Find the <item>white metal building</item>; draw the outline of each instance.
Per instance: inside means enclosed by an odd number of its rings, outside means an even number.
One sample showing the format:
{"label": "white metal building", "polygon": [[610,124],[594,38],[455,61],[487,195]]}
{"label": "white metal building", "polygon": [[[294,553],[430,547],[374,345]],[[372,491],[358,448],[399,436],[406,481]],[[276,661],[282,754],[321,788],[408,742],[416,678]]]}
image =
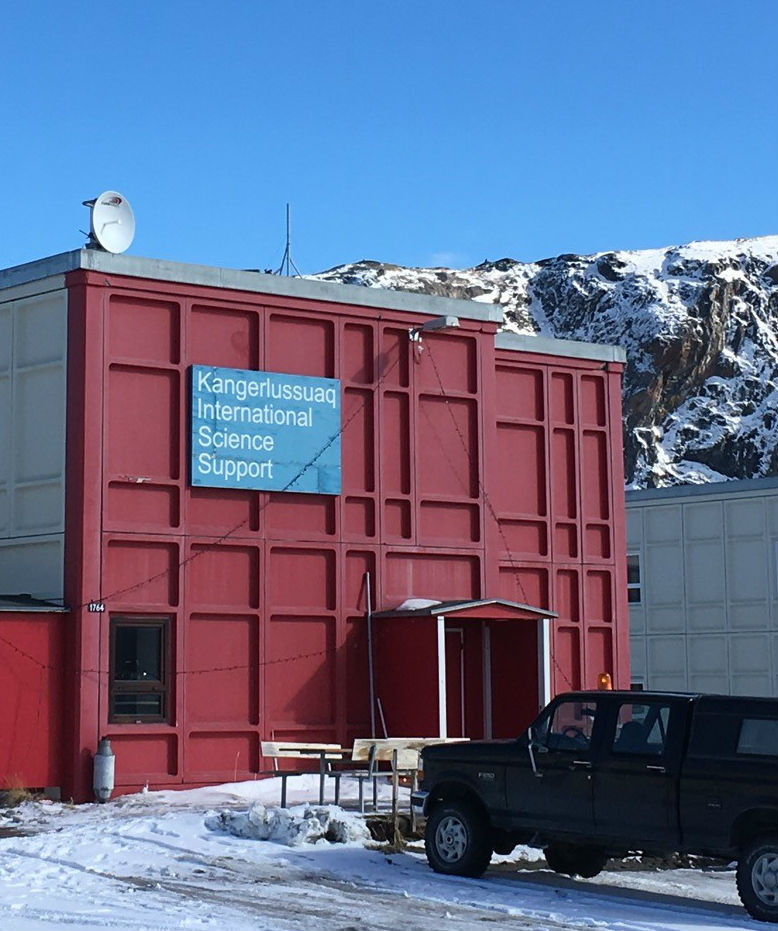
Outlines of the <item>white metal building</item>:
{"label": "white metal building", "polygon": [[627,533],[632,680],[635,687],[773,696],[778,695],[778,479],[770,478],[627,492]]}

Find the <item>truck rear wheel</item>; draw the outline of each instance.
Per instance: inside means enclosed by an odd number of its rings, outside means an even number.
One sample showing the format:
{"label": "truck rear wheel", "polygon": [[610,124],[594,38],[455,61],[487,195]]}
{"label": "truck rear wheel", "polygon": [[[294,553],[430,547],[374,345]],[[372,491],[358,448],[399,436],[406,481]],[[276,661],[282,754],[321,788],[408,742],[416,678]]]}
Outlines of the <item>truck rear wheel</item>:
{"label": "truck rear wheel", "polygon": [[599,874],[607,863],[607,857],[600,847],[555,843],[544,849],[544,854],[547,864],[554,872],[572,876],[578,875],[584,878],[591,878]]}
{"label": "truck rear wheel", "polygon": [[737,867],[736,880],[739,896],[746,910],[755,919],[768,922],[778,922],[778,844],[774,838],[764,836],[754,840],[743,849]]}
{"label": "truck rear wheel", "polygon": [[478,877],[486,870],[492,855],[488,823],[472,804],[462,799],[444,800],[436,805],[428,819],[425,832],[425,849],[429,863],[434,871],[447,874]]}

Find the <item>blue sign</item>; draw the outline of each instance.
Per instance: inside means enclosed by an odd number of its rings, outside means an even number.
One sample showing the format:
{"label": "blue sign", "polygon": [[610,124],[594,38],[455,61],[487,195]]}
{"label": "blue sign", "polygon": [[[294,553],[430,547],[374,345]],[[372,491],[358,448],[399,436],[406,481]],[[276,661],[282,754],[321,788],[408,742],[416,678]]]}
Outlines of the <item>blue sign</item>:
{"label": "blue sign", "polygon": [[332,379],[195,365],[191,371],[191,484],[202,486],[339,495],[341,488],[341,444],[340,381]]}

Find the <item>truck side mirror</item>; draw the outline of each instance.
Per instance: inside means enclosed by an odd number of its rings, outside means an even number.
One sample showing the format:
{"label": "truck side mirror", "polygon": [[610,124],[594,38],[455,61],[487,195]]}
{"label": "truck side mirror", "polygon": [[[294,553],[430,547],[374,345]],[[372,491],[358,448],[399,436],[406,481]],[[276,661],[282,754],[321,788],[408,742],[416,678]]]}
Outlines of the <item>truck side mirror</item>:
{"label": "truck side mirror", "polygon": [[549,753],[548,747],[544,744],[539,742],[536,738],[531,727],[528,730],[528,745],[531,751],[542,753]]}
{"label": "truck side mirror", "polygon": [[538,743],[534,736],[531,728],[529,728],[527,733],[528,739],[527,747],[533,774],[539,778],[543,775],[538,771],[535,759],[535,752],[542,753],[548,753],[548,748],[543,745]]}

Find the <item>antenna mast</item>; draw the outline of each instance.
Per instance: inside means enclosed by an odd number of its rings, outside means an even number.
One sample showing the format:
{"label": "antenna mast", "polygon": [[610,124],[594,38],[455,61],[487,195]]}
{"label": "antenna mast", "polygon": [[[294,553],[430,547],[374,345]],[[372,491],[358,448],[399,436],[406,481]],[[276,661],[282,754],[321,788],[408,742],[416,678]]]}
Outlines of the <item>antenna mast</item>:
{"label": "antenna mast", "polygon": [[290,206],[288,202],[286,205],[286,239],[285,250],[280,265],[275,274],[284,274],[288,277],[291,273],[289,268],[293,269],[298,277],[302,277],[291,256],[291,233]]}

